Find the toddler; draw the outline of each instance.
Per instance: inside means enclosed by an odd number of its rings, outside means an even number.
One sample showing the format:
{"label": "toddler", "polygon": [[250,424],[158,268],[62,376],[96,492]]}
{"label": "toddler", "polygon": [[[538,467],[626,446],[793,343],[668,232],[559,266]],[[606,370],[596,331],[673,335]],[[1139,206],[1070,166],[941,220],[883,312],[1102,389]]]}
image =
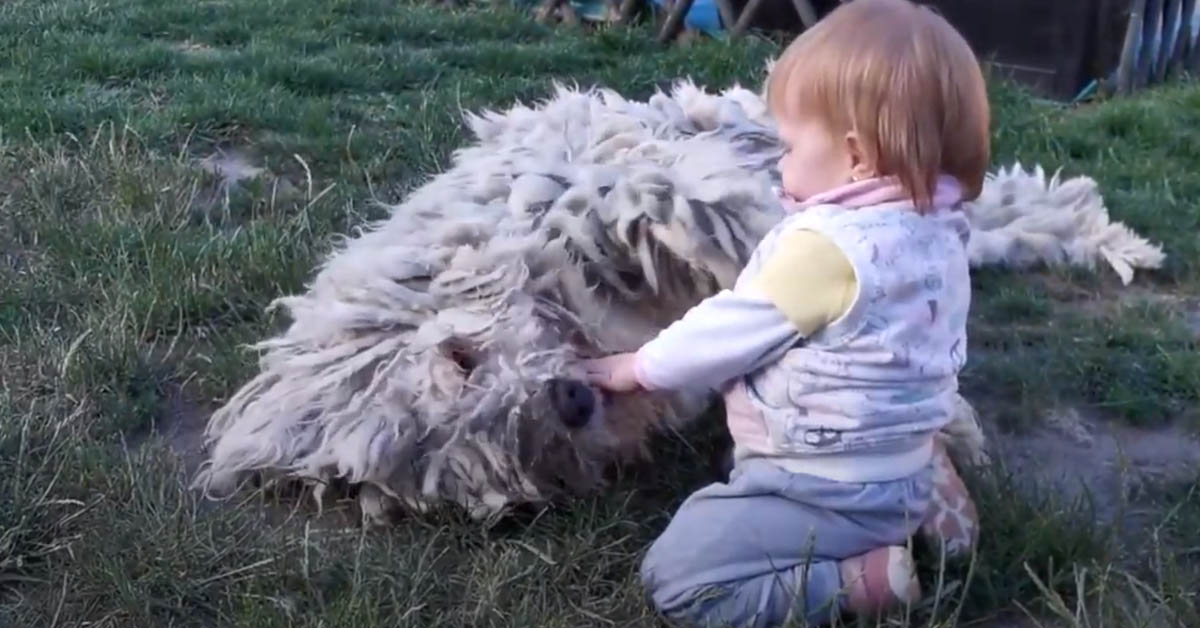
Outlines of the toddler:
{"label": "toddler", "polygon": [[974,506],[934,434],[950,421],[964,359],[970,291],[966,244],[969,226],[958,205],[979,195],[989,158],[989,107],[980,65],[966,42],[942,17],[907,0],[851,0],[798,37],[781,56],[768,79],[766,99],[788,151],[779,163],[787,215],[760,243],[733,288],[704,301],[639,350],[588,362],[588,378],[610,391],[659,390],[703,386],[723,390],[735,463],[728,482],[709,485],[687,498],[642,563],[642,578],[655,604],[668,618],[705,625],[774,626],[797,618],[820,624],[842,613],[877,614],[916,601],[920,593],[906,541],[921,529],[952,550],[968,549],[975,540]]}

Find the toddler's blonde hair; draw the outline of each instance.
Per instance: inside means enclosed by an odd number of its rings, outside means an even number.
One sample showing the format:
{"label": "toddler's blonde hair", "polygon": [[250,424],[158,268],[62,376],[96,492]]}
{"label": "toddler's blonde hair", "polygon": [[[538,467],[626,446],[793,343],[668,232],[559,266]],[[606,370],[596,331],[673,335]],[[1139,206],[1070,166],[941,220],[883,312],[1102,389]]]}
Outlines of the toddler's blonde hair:
{"label": "toddler's blonde hair", "polygon": [[990,110],[985,82],[977,59],[967,42],[943,17],[908,0],[853,0],[838,7],[791,43],[774,65],[766,86],[766,101],[773,115],[782,120],[803,116],[819,116],[837,137],[854,130],[880,176],[895,176],[921,209],[928,208],[939,173],[954,176],[963,187],[964,201],[979,196],[990,158]]}

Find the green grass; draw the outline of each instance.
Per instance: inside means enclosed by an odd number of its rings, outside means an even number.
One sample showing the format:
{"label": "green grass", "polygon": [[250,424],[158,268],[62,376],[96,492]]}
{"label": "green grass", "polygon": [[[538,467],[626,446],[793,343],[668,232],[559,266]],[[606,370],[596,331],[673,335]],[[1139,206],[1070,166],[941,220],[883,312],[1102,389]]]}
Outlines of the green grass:
{"label": "green grass", "polygon": [[[643,28],[592,33],[548,29],[504,10],[449,11],[431,5],[378,0],[239,0],[166,4],[149,0],[15,0],[0,5],[0,123],[0,626],[508,626],[655,625],[636,580],[638,557],[684,496],[707,480],[705,463],[676,441],[663,439],[658,467],[630,470],[608,492],[483,529],[453,513],[402,521],[391,531],[327,528],[262,507],[263,496],[248,495],[244,504],[210,504],[183,490],[182,461],[151,435],[220,401],[253,371],[252,358],[238,348],[280,324],[262,310],[277,295],[301,289],[332,237],[380,213],[372,199],[394,201],[439,169],[465,139],[458,112],[544,96],[555,81],[603,85],[639,97],[683,74],[705,84],[756,83],[772,44],[758,40],[663,50]],[[1008,86],[994,84],[996,162],[1041,163],[1098,179],[1114,216],[1166,247],[1168,264],[1124,289],[1109,271],[977,272],[970,366],[962,384],[988,417],[1011,427],[1035,424],[1050,406],[1066,404],[1144,425],[1196,420],[1200,367],[1192,321],[1200,294],[1200,88],[1176,87],[1074,111],[1051,108]],[[958,564],[925,580],[945,598],[917,616],[921,624],[946,624],[1022,612],[1088,626],[1072,615],[1079,592],[1099,618],[1118,612],[1174,613],[1179,625],[1196,625],[1196,568],[1192,562],[1200,504],[1188,486],[1165,486],[1147,506],[1159,512],[1157,532],[1129,536],[1100,525],[1086,526],[1086,505],[1017,491],[1003,472],[971,480],[986,518],[983,547],[972,571]],[[229,146],[247,155],[267,173],[222,199],[216,178],[196,167],[196,158]],[[690,437],[705,455],[717,448],[712,428]]]}

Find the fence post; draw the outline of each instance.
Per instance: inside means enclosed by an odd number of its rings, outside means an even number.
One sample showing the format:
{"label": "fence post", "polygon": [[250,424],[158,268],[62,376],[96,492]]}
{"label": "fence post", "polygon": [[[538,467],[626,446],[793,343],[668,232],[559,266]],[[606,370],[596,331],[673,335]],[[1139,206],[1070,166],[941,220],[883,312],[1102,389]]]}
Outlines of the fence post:
{"label": "fence post", "polygon": [[1135,87],[1142,88],[1150,84],[1155,65],[1157,46],[1155,41],[1161,33],[1162,0],[1147,0],[1142,17],[1143,25],[1138,48],[1136,71],[1134,82]]}
{"label": "fence post", "polygon": [[809,0],[792,0],[795,9],[805,29],[811,28],[818,20],[818,16],[816,11]]}
{"label": "fence post", "polygon": [[1193,40],[1192,31],[1192,22],[1195,16],[1196,5],[1195,0],[1183,0],[1180,12],[1179,39],[1170,61],[1172,74],[1177,75],[1185,70],[1185,63],[1196,44]]}
{"label": "fence post", "polygon": [[731,39],[739,39],[745,32],[761,4],[763,0],[750,0],[743,8],[736,22],[733,26],[730,33]]}
{"label": "fence post", "polygon": [[1186,29],[1188,45],[1186,49],[1186,56],[1181,53],[1181,64],[1186,60],[1185,69],[1192,73],[1196,73],[1200,72],[1200,33],[1192,34],[1192,23],[1200,12],[1200,7],[1195,0],[1185,0],[1184,5],[1184,13],[1188,16],[1186,20]]}
{"label": "fence post", "polygon": [[1174,55],[1174,51],[1180,40],[1180,0],[1166,0],[1164,7],[1164,17],[1161,44],[1158,55],[1156,55],[1156,69],[1154,73],[1154,81],[1161,83],[1169,76],[1170,62]]}
{"label": "fence post", "polygon": [[1143,28],[1143,17],[1146,6],[1146,0],[1133,0],[1130,7],[1124,43],[1117,71],[1117,93],[1128,93],[1132,90],[1133,84],[1134,65],[1138,55],[1139,44]]}

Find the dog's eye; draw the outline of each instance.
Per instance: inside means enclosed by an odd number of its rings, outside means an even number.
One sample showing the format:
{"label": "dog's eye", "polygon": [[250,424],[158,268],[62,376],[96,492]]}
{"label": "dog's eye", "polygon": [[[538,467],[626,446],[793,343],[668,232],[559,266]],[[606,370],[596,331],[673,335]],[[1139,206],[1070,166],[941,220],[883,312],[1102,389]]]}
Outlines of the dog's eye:
{"label": "dog's eye", "polygon": [[448,356],[464,373],[469,373],[475,369],[477,365],[476,357],[470,352],[460,347],[456,347],[449,350]]}
{"label": "dog's eye", "polygon": [[645,278],[640,272],[624,271],[619,271],[618,276],[627,289],[632,290],[639,290],[645,287]]}

